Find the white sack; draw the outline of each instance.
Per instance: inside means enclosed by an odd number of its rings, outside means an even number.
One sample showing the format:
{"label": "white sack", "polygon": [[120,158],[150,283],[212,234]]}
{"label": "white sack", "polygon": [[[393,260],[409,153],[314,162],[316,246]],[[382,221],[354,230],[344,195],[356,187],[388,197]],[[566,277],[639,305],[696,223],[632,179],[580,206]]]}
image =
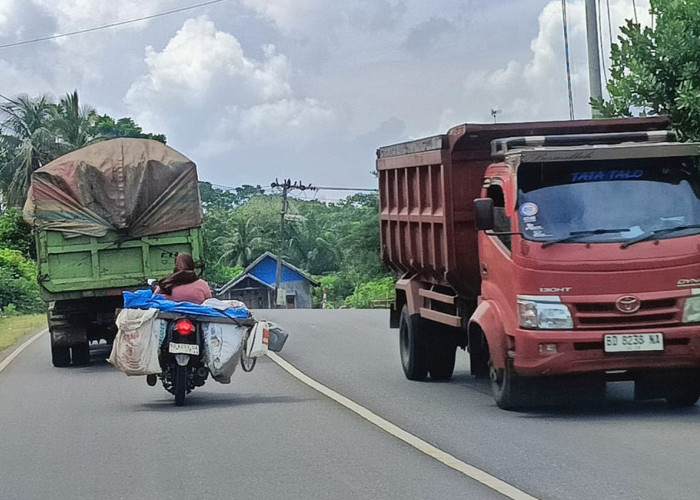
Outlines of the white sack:
{"label": "white sack", "polygon": [[108,361],[127,375],[137,375],[160,374],[161,369],[158,357],[159,343],[159,335],[163,321],[155,319],[158,309],[141,310],[137,309],[123,309],[117,317],[116,322],[118,329]]}
{"label": "white sack", "polygon": [[269,327],[266,321],[262,320],[255,323],[251,331],[247,346],[247,356],[250,358],[258,358],[267,355],[269,338]]}
{"label": "white sack", "polygon": [[219,383],[228,384],[240,360],[242,343],[247,327],[228,323],[223,323],[203,322],[202,329],[205,345],[205,362],[213,378]]}

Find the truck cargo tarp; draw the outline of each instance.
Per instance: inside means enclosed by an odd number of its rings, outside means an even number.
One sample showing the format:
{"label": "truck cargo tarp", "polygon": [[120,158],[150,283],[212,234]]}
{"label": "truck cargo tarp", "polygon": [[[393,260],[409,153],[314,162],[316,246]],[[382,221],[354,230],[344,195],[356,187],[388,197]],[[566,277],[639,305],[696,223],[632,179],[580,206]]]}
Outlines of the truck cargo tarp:
{"label": "truck cargo tarp", "polygon": [[150,289],[145,289],[132,292],[124,291],[122,293],[125,308],[146,309],[156,309],[165,312],[181,313],[187,315],[218,318],[241,319],[247,319],[251,317],[249,310],[245,307],[231,307],[224,309],[217,309],[204,305],[195,304],[190,302],[178,302],[165,299],[161,294],[154,295]]}
{"label": "truck cargo tarp", "polygon": [[159,142],[146,139],[121,138],[100,142],[62,156],[34,172],[24,211],[25,220],[37,228],[60,231],[67,235],[83,235],[101,237],[111,230],[130,237],[139,237],[201,226],[202,210],[199,196],[196,167],[192,161],[171,148]]}

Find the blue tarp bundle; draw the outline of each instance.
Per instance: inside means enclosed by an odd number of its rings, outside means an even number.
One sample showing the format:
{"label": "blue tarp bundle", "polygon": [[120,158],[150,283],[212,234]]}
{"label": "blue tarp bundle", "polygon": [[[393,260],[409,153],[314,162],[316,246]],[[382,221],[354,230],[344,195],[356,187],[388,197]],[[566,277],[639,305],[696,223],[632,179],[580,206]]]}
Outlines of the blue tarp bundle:
{"label": "blue tarp bundle", "polygon": [[237,308],[229,308],[223,311],[210,307],[189,302],[178,302],[164,299],[162,295],[153,295],[151,289],[146,289],[133,292],[123,291],[124,308],[148,309],[152,308],[167,312],[181,313],[187,315],[224,318],[246,319],[250,317],[249,310],[243,307]]}

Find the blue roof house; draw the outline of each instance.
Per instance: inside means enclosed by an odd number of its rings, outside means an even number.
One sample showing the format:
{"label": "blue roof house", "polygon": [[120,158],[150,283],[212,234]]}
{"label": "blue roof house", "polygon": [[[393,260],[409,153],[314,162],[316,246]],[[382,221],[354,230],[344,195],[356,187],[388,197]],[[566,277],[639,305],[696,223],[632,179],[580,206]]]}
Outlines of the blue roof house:
{"label": "blue roof house", "polygon": [[[243,302],[251,309],[260,309],[275,308],[275,295],[277,256],[269,252],[266,252],[253,262],[239,275],[217,290],[216,297],[223,300],[239,300]],[[285,303],[279,307],[294,308],[312,308],[312,287],[320,285],[318,283],[298,268],[282,260],[281,288],[284,294],[281,298]]]}

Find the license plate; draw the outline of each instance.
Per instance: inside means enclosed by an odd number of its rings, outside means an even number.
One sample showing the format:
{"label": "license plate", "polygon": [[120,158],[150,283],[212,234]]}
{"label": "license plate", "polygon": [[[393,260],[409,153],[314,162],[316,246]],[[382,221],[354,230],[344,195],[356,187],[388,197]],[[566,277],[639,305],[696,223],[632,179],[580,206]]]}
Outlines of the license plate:
{"label": "license plate", "polygon": [[640,334],[612,334],[604,335],[604,352],[624,352],[647,351],[663,351],[663,335],[660,333],[644,333]]}
{"label": "license plate", "polygon": [[190,344],[172,343],[172,341],[169,345],[169,353],[174,354],[182,354],[199,355],[200,350],[199,345],[195,344]]}

